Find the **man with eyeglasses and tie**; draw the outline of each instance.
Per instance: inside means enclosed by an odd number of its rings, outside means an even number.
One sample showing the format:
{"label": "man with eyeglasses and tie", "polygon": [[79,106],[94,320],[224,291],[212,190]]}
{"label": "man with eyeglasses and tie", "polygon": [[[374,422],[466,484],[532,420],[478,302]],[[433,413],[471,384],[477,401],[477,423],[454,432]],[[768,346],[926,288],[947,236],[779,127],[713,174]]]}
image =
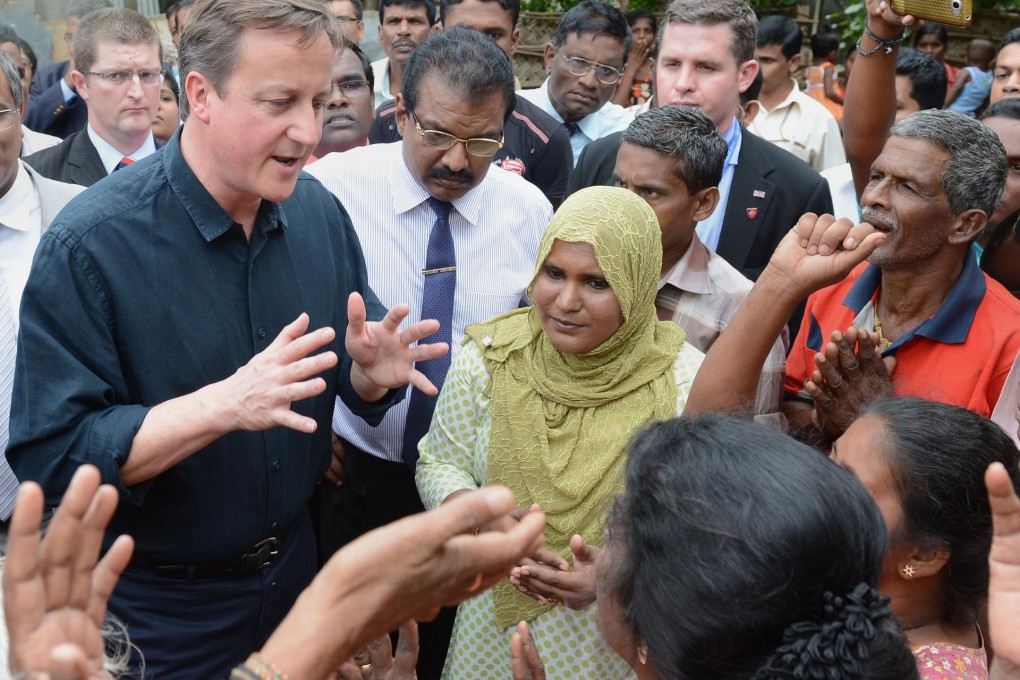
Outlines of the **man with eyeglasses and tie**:
{"label": "man with eyeglasses and tie", "polygon": [[322,135],[309,162],[333,152],[342,152],[369,144],[369,132],[375,116],[373,91],[374,79],[369,60],[360,47],[352,43],[337,51],[333,68],[330,95],[323,118]]}
{"label": "man with eyeglasses and tie", "polygon": [[79,23],[74,38],[75,70],[70,73],[78,94],[88,105],[88,123],[86,128],[68,137],[60,144],[30,155],[25,159],[39,174],[51,179],[88,187],[109,175],[155,152],[157,148],[151,129],[159,102],[160,84],[163,78],[160,36],[145,17],[132,10],[109,8],[91,12]]}
{"label": "man with eyeglasses and tie", "polygon": [[[492,165],[492,158],[502,146],[503,130],[514,103],[514,74],[509,58],[494,42],[476,30],[456,26],[430,34],[410,57],[396,106],[402,141],[359,148],[324,158],[307,168],[344,204],[364,249],[370,286],[385,306],[400,301],[410,304],[409,322],[431,317],[440,320],[440,331],[426,340],[450,342],[450,356],[415,364],[440,389],[467,327],[525,304],[540,239],[553,211],[540,189],[513,173]],[[332,425],[339,438],[334,454],[334,485],[323,485],[322,546],[325,558],[365,532],[423,509],[414,480],[419,442],[428,429],[436,399],[411,389],[405,399],[387,412],[379,426],[369,426],[338,400]],[[418,679],[438,679],[445,657],[442,628],[437,642],[428,626],[422,626]]]}
{"label": "man with eyeglasses and tie", "polygon": [[551,42],[545,45],[545,62],[548,79],[537,89],[521,91],[521,95],[564,125],[570,135],[574,165],[586,144],[613,133],[624,130],[634,118],[633,113],[609,101],[616,89],[630,48],[631,37],[628,23],[619,10],[598,0],[583,0],[564,15]]}

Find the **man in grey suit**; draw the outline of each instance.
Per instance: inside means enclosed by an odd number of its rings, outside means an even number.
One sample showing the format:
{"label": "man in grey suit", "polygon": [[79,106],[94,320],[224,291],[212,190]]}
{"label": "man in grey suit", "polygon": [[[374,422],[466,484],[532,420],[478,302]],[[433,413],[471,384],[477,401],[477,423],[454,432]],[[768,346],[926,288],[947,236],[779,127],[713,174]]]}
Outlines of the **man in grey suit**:
{"label": "man in grey suit", "polygon": [[14,504],[17,483],[4,455],[8,441],[8,426],[18,323],[19,304],[35,250],[41,235],[68,201],[84,189],[80,187],[49,180],[40,176],[20,160],[21,126],[24,103],[17,65],[7,53],[0,51],[0,544],[6,539],[7,522]]}
{"label": "man in grey suit", "polygon": [[150,128],[158,106],[160,86],[163,76],[159,35],[146,18],[133,10],[109,8],[90,12],[79,24],[74,37],[75,70],[70,73],[79,96],[88,103],[88,123],[86,128],[68,137],[60,144],[28,156],[25,160],[41,175],[59,181],[90,186],[109,174],[153,153],[157,148]]}

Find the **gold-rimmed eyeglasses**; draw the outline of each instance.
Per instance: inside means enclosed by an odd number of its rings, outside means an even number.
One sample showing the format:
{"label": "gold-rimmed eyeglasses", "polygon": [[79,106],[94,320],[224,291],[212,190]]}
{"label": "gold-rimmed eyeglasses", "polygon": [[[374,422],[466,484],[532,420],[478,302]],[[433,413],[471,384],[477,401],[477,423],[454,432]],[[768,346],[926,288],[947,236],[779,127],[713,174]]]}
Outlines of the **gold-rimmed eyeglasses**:
{"label": "gold-rimmed eyeglasses", "polygon": [[423,129],[414,111],[409,109],[411,115],[415,122],[416,130],[425,145],[436,149],[445,150],[452,148],[456,143],[463,143],[467,152],[472,155],[483,157],[492,157],[503,147],[504,143],[502,136],[499,140],[488,138],[475,138],[463,139],[447,133],[439,131]]}
{"label": "gold-rimmed eyeglasses", "polygon": [[621,76],[621,71],[614,67],[595,62],[579,57],[570,57],[565,54],[558,48],[554,48],[557,54],[559,54],[564,60],[570,73],[576,76],[581,77],[585,76],[594,68],[596,71],[596,77],[602,83],[608,85],[616,84],[619,80]]}

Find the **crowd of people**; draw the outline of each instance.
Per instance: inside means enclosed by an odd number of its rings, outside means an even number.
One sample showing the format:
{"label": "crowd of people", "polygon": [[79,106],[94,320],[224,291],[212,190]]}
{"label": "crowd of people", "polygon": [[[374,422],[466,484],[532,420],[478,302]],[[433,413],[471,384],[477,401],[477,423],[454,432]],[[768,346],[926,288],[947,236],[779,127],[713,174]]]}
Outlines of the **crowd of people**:
{"label": "crowd of people", "polygon": [[565,13],[544,52],[546,81],[524,90],[514,73],[520,0],[380,0],[378,37],[386,57],[373,63],[358,45],[366,33],[361,0],[181,0],[165,12],[172,48],[146,17],[103,0],[73,0],[67,14],[68,60],[42,69],[14,29],[0,23],[0,526],[8,655],[11,677],[422,680],[630,679],[1020,679],[1020,32],[969,41],[962,69],[946,62],[946,28],[894,13],[886,0],[867,0],[865,30],[843,54],[838,34],[811,35],[786,16],[758,17],[744,0],[673,0],[662,16],[584,0]]}

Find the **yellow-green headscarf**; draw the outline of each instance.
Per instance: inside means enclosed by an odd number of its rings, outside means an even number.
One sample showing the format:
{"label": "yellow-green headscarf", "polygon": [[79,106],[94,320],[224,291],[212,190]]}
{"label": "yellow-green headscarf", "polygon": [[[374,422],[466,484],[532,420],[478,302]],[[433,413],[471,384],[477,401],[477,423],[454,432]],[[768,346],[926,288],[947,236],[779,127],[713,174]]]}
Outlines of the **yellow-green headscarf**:
{"label": "yellow-green headscarf", "polygon": [[[598,263],[621,307],[624,322],[615,334],[591,352],[575,355],[558,352],[549,342],[534,308],[517,310],[465,330],[482,350],[488,372],[492,414],[488,458],[488,483],[508,485],[521,506],[540,503],[547,516],[546,548],[569,559],[569,538],[577,532],[590,544],[602,545],[602,530],[610,500],[622,489],[626,446],[635,431],[650,421],[667,419],[676,415],[677,390],[673,366],[685,335],[674,323],[658,321],[654,304],[661,265],[661,237],[656,215],[644,201],[625,189],[595,186],[573,194],[556,212],[541,241],[536,266],[536,277],[556,240],[591,243]],[[502,629],[536,616],[544,608],[503,581],[493,592],[497,625]]]}

